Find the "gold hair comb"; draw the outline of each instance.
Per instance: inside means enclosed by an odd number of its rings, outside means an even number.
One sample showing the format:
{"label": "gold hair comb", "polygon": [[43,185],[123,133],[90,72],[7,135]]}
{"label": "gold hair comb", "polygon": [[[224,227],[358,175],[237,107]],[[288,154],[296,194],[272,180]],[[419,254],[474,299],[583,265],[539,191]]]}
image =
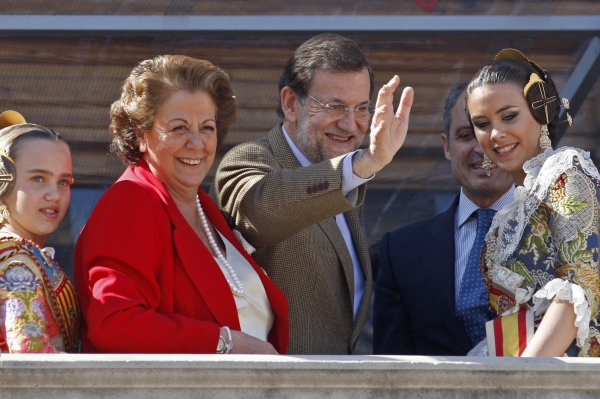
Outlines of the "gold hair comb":
{"label": "gold hair comb", "polygon": [[0,114],[0,129],[2,129],[9,126],[26,123],[25,119],[19,112],[12,110],[8,110]]}

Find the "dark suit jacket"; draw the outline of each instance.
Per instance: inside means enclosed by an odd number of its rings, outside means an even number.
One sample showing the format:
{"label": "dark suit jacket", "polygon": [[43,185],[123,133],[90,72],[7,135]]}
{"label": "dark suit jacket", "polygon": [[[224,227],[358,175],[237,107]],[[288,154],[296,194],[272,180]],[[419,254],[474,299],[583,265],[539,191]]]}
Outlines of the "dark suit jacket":
{"label": "dark suit jacket", "polygon": [[[83,352],[128,353],[215,353],[219,337],[219,326],[228,326],[233,330],[240,330],[237,308],[229,286],[221,270],[211,254],[182,215],[170,194],[142,159],[135,167],[128,168],[114,185],[110,187],[97,204],[77,243],[75,255],[75,275],[85,323],[82,330]],[[244,250],[233,234],[218,208],[200,188],[198,194],[206,216],[218,231],[225,236],[250,263],[261,280],[275,316],[268,339],[279,353],[285,353],[288,343],[289,328],[287,303],[284,295]]]}
{"label": "dark suit jacket", "polygon": [[384,235],[382,239],[379,257],[380,268],[375,287],[374,322],[374,354],[428,355],[465,355],[472,347],[470,340],[456,314],[455,297],[455,263],[454,218],[458,200],[458,196],[449,209],[435,217],[414,223]]}
{"label": "dark suit jacket", "polygon": [[[358,202],[355,206],[349,203],[342,192],[342,168],[344,155],[306,167],[301,166],[285,139],[280,124],[262,138],[236,146],[225,155],[219,166],[211,193],[231,223],[257,249],[253,256],[285,294],[289,302],[290,334],[288,354],[345,354],[352,353],[366,320],[372,289],[369,257],[362,229],[362,211],[366,188],[364,184],[358,188]],[[365,277],[364,295],[360,303],[356,318],[353,317],[354,288],[354,271],[351,257],[334,216],[344,212]]]}

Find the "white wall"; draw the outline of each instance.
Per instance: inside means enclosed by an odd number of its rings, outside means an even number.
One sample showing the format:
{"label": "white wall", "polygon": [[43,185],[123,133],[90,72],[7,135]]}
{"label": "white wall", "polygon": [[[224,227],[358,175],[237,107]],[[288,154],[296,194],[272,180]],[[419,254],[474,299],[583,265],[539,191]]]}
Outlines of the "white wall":
{"label": "white wall", "polygon": [[199,355],[22,355],[0,354],[0,399],[41,398],[55,399],[88,398],[352,398],[456,398],[473,397],[506,398],[558,398],[573,397],[590,398],[600,396],[598,377],[600,370],[600,360],[561,358],[539,359],[432,357],[386,356],[313,356]]}

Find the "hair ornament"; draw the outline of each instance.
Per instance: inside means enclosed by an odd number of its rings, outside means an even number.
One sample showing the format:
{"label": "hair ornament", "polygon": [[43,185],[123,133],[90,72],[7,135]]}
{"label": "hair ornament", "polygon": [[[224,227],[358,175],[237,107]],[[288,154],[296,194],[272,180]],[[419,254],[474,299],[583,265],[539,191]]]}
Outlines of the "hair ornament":
{"label": "hair ornament", "polygon": [[12,110],[8,110],[0,113],[0,130],[9,126],[26,123],[25,119],[19,112]]}
{"label": "hair ornament", "polygon": [[[14,180],[14,176],[12,174],[8,173],[6,174],[0,174],[0,182],[11,182]],[[14,160],[8,156],[5,149],[1,147],[0,148],[0,155],[3,161],[6,159],[12,163],[13,164],[14,164]],[[6,171],[6,167],[2,168]]]}
{"label": "hair ornament", "polygon": [[538,74],[534,73],[533,72],[530,76],[529,82],[525,85],[523,92],[524,92],[525,97],[527,97],[527,95],[532,86],[536,83],[543,82],[543,81]]}
{"label": "hair ornament", "polygon": [[566,119],[564,120],[559,121],[558,123],[565,123],[565,122],[569,124],[569,126],[572,126],[573,120],[570,114],[567,111],[566,115]]}
{"label": "hair ornament", "polygon": [[570,107],[569,100],[567,98],[563,98],[561,99],[562,105],[563,105],[565,109],[570,109]]}
{"label": "hair ornament", "polygon": [[539,108],[543,106],[545,109],[546,120],[546,124],[550,123],[549,122],[548,108],[548,104],[552,102],[557,100],[557,97],[555,96],[550,97],[546,97],[544,86],[541,81],[538,83],[542,96],[542,100],[536,101],[531,104],[532,108],[535,109]]}
{"label": "hair ornament", "polygon": [[526,57],[523,53],[516,49],[510,48],[506,48],[502,50],[495,56],[493,61],[504,59],[515,59],[524,62],[528,64],[536,70],[539,76],[545,80],[546,74],[542,68],[534,62]]}
{"label": "hair ornament", "polygon": [[550,141],[549,134],[548,125],[544,124],[540,126],[540,136],[539,141],[540,147],[544,150],[548,148],[551,148],[552,144],[551,139]]}
{"label": "hair ornament", "polygon": [[[5,158],[6,158],[13,164],[15,163],[13,159],[10,157],[8,155],[6,151],[3,147],[0,147],[0,155]],[[8,180],[11,181],[13,180]]]}
{"label": "hair ornament", "polygon": [[11,174],[0,174],[0,182],[11,182],[15,179],[14,178]]}

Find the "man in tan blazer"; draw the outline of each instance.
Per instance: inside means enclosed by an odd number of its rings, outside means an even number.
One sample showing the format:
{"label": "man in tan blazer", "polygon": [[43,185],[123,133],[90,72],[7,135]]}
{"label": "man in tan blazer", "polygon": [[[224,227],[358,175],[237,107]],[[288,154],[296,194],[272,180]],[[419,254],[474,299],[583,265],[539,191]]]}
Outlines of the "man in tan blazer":
{"label": "man in tan blazer", "polygon": [[[333,34],[323,34],[310,39],[299,47],[289,61],[280,80],[280,105],[277,113],[285,120],[259,140],[239,145],[227,153],[220,164],[211,193],[234,228],[238,229],[256,249],[254,256],[270,277],[285,293],[289,302],[290,326],[290,341],[287,354],[351,354],[365,322],[371,296],[372,282],[369,258],[362,230],[362,213],[366,187],[364,183],[390,162],[404,141],[413,94],[409,87],[404,90],[398,112],[394,114],[392,105],[393,93],[400,81],[397,75],[379,91],[376,108],[369,101],[373,91],[373,76],[370,66],[356,42]],[[369,147],[359,150],[374,111]]]}

